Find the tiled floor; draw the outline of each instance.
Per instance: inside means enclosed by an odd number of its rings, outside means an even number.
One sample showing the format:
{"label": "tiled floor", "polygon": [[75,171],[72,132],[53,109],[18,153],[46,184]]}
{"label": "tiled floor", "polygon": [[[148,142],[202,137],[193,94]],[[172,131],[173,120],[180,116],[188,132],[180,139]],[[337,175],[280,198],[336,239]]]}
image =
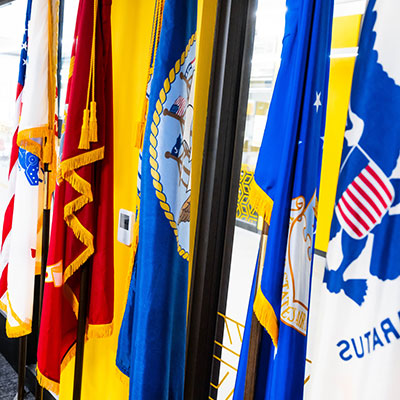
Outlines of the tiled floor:
{"label": "tiled floor", "polygon": [[[17,384],[18,378],[17,374],[0,353],[0,400],[13,400],[16,394],[17,390]],[[25,399],[30,400],[34,399],[34,396],[30,393],[25,396]]]}

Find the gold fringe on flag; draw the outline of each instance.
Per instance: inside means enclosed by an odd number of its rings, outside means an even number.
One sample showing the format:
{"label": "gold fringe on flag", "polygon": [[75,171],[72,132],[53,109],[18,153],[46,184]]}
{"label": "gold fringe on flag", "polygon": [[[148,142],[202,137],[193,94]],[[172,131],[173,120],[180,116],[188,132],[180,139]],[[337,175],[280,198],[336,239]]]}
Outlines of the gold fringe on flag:
{"label": "gold fringe on flag", "polygon": [[103,338],[109,336],[111,336],[113,332],[113,323],[108,323],[110,324],[96,325],[88,324],[87,333],[87,339],[98,338]]}
{"label": "gold fringe on flag", "polygon": [[[253,307],[254,312],[261,325],[266,329],[272,340],[275,347],[277,346],[278,340],[278,319],[272,306],[263,293],[260,286],[257,291]],[[261,188],[253,178],[250,187],[249,201],[260,217],[264,219],[267,224],[270,224],[272,210],[273,208],[273,201]]]}
{"label": "gold fringe on flag", "polygon": [[93,200],[93,196],[90,183],[77,174],[75,170],[83,166],[95,162],[104,158],[104,147],[96,149],[68,159],[61,162],[58,173],[60,179],[66,180],[81,196],[80,196],[64,206],[64,219],[67,225],[73,230],[74,234],[87,248],[74,260],[66,268],[64,272],[64,282],[66,282],[74,273],[94,252],[94,239],[92,233],[85,228],[79,220],[75,213],[80,209]]}
{"label": "gold fringe on flag", "polygon": [[11,338],[19,337],[30,334],[32,330],[32,322],[33,321],[29,320],[26,322],[22,321],[15,312],[12,307],[8,291],[7,294],[7,301],[8,305],[7,307],[9,310],[12,316],[18,324],[18,326],[12,326],[9,324],[9,320],[7,318],[6,325],[6,332],[8,337]]}
{"label": "gold fringe on flag", "polygon": [[277,317],[273,308],[262,292],[260,287],[257,292],[253,307],[254,312],[261,325],[266,329],[272,340],[275,347],[277,347],[278,339],[278,334],[279,330]]}
{"label": "gold fringe on flag", "polygon": [[43,375],[37,367],[36,368],[36,376],[40,386],[46,388],[46,389],[51,391],[56,394],[59,394],[59,383],[56,382],[50,379]]}
{"label": "gold fringe on flag", "polygon": [[266,222],[270,225],[270,221],[273,205],[273,201],[260,187],[256,182],[254,178],[250,185],[249,202],[254,209],[255,209],[259,216],[263,217]]}

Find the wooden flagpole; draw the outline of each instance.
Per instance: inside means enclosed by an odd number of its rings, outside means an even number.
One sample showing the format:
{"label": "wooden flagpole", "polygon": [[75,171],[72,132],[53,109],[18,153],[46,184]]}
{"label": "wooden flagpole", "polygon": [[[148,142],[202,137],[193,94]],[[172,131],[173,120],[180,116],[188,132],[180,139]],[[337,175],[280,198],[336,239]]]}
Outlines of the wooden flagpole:
{"label": "wooden flagpole", "polygon": [[[252,316],[248,355],[245,384],[244,400],[253,400],[255,395],[255,390],[260,346],[263,329],[253,310]],[[261,281],[263,267],[265,259],[267,240],[269,226],[264,219],[260,242],[258,262],[257,265],[257,274],[255,292],[259,288]]]}

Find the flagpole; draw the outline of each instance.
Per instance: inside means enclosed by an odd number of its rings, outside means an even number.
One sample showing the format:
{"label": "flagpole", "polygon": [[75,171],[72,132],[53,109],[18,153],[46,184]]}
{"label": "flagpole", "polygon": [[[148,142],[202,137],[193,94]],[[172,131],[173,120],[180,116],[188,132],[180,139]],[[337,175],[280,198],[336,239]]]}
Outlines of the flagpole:
{"label": "flagpole", "polygon": [[49,197],[49,166],[46,162],[44,165],[44,202],[43,213],[42,236],[42,245],[41,268],[40,282],[39,297],[39,324],[41,316],[43,300],[44,286],[45,277],[47,261],[49,245],[50,214]]}
{"label": "flagpole", "polygon": [[[255,395],[256,380],[259,356],[259,352],[263,328],[253,311],[252,315],[250,335],[247,364],[245,384],[244,400],[253,400]],[[256,284],[255,291],[259,288],[261,281],[263,267],[265,258],[267,241],[269,225],[264,220],[262,230],[259,249],[259,254],[257,266]]]}
{"label": "flagpole", "polygon": [[76,349],[75,364],[74,377],[73,396],[73,400],[80,400],[81,396],[83,364],[84,347],[86,328],[86,323],[88,311],[88,304],[89,274],[90,261],[86,261],[81,268],[81,276],[80,285],[79,304],[78,321],[77,334]]}
{"label": "flagpole", "polygon": [[[50,199],[49,174],[50,172],[48,163],[44,163],[44,197],[42,227],[42,239],[41,262],[41,270],[39,292],[38,317],[38,327],[37,336],[39,337],[43,300],[47,262],[49,246],[50,232],[50,216],[51,208]],[[56,87],[61,88],[62,50],[62,40],[58,40],[57,47],[57,80]],[[57,37],[62,36],[64,11],[64,0],[60,0],[58,10],[58,33]],[[43,400],[43,388],[36,379],[35,386],[35,400]],[[60,101],[58,101],[58,106],[57,115],[60,115]],[[49,60],[49,66],[52,64]]]}
{"label": "flagpole", "polygon": [[[42,235],[41,265],[41,270],[39,291],[38,320],[38,332],[40,329],[40,325],[42,309],[43,299],[45,280],[49,243],[50,219],[49,189],[49,167],[48,163],[44,163],[44,201],[43,212]],[[43,389],[40,385],[36,379],[35,390],[35,400],[41,400],[43,397]]]}
{"label": "flagpole", "polygon": [[18,387],[17,398],[18,400],[22,400],[24,399],[25,385],[26,359],[27,353],[27,335],[25,335],[19,338],[19,350],[18,373]]}
{"label": "flagpole", "polygon": [[[42,222],[42,238],[41,261],[41,268],[38,305],[38,332],[39,334],[43,298],[45,275],[46,271],[47,259],[49,244],[50,215],[49,192],[49,164],[44,162],[43,172],[44,200]],[[19,349],[18,383],[18,400],[23,399],[24,397],[24,387],[26,363],[27,345],[27,336],[20,338]],[[42,400],[43,394],[43,389],[36,379],[35,386],[35,400]],[[44,148],[45,143],[43,143]]]}

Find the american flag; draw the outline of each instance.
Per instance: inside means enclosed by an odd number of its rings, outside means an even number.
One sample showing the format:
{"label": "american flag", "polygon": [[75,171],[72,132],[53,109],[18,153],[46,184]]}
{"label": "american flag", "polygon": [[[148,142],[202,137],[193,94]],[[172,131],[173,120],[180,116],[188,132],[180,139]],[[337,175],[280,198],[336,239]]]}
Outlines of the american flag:
{"label": "american flag", "polygon": [[392,204],[394,197],[394,189],[389,179],[377,165],[371,161],[359,174],[346,189],[335,207],[335,211],[341,225],[350,236],[356,239],[362,239],[380,222]]}
{"label": "american flag", "polygon": [[8,197],[6,210],[4,216],[0,262],[0,307],[4,309],[6,302],[5,296],[7,289],[7,272],[8,268],[10,240],[14,208],[14,203],[19,149],[17,144],[17,140],[22,104],[22,95],[25,82],[26,71],[28,52],[28,25],[31,15],[31,8],[32,0],[28,0],[25,24],[25,30],[21,47],[18,79],[16,97],[16,125],[13,136],[8,179]]}
{"label": "american flag", "polygon": [[184,116],[186,109],[186,100],[181,96],[179,96],[171,107],[170,112],[177,115],[177,116],[182,117]]}
{"label": "american flag", "polygon": [[[40,160],[50,163],[52,171],[54,160],[53,137],[49,135],[49,115],[53,115],[54,105],[49,99],[49,93],[55,94],[55,89],[48,78],[55,70],[55,64],[49,65],[49,45],[54,56],[55,53],[55,35],[57,30],[52,29],[53,39],[48,31],[49,5],[48,0],[28,0],[25,29],[21,52],[17,90],[15,127],[10,162],[8,189],[8,201],[4,219],[0,263],[0,306],[7,311],[7,323],[6,328],[8,337],[18,337],[31,332],[35,270],[40,264],[40,243],[42,224],[41,220],[42,198],[43,189],[40,177]],[[57,10],[55,0],[50,0],[55,4],[50,9]],[[53,27],[56,13],[54,13],[52,22]]]}

